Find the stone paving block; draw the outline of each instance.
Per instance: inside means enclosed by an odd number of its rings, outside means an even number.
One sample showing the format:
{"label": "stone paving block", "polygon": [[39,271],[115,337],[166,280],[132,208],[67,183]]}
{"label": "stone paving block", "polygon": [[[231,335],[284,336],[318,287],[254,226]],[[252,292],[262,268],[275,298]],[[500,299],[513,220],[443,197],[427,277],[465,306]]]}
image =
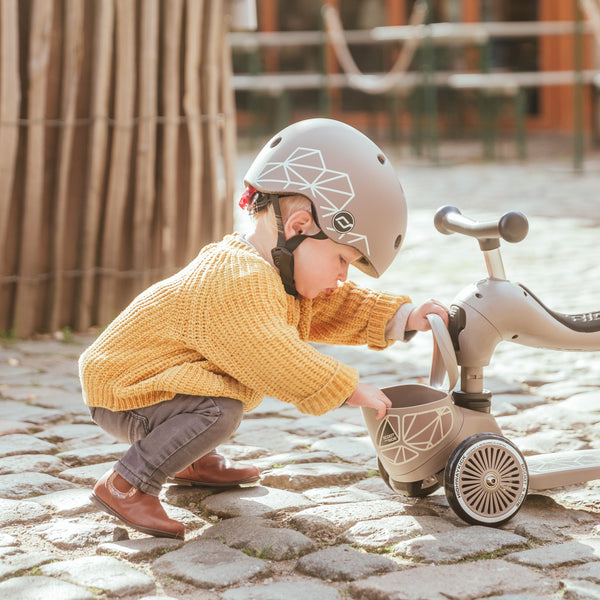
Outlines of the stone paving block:
{"label": "stone paving block", "polygon": [[201,502],[202,508],[219,516],[225,517],[246,516],[262,516],[268,518],[283,510],[297,510],[312,506],[311,502],[301,494],[262,486],[256,486],[231,490],[210,496]]}
{"label": "stone paving block", "polygon": [[29,502],[34,502],[52,511],[55,515],[67,517],[74,516],[90,512],[95,512],[97,508],[90,499],[91,490],[80,488],[64,490],[31,498]]}
{"label": "stone paving block", "polygon": [[600,413],[600,391],[596,390],[586,392],[573,395],[564,401],[561,405],[565,408],[576,411],[593,412]]}
{"label": "stone paving block", "polygon": [[351,486],[330,486],[326,487],[309,489],[304,491],[304,495],[310,500],[318,504],[332,504],[349,503],[372,500],[377,500],[381,498],[378,494],[374,493]]}
{"label": "stone paving block", "polygon": [[291,464],[284,467],[263,472],[261,481],[265,486],[300,491],[315,487],[321,487],[327,485],[340,485],[353,483],[367,476],[370,470],[362,466],[338,463],[309,463],[305,464]]}
{"label": "stone paving block", "polygon": [[112,537],[115,528],[114,524],[103,522],[99,523],[91,520],[78,518],[56,520],[37,526],[33,529],[34,533],[51,543],[58,548],[66,550],[75,550],[83,548],[92,544],[109,541]]}
{"label": "stone paving block", "polygon": [[512,553],[504,557],[508,560],[539,568],[554,568],[567,565],[596,561],[600,559],[600,539],[587,539],[578,541],[566,542],[561,544],[553,545]]}
{"label": "stone paving block", "polygon": [[566,580],[561,580],[564,592],[563,591],[564,597],[570,600],[600,600],[600,585],[588,581],[572,580],[568,579]]}
{"label": "stone paving block", "polygon": [[43,387],[56,383],[65,383],[64,378],[58,380],[53,382],[48,379],[49,375],[47,374],[43,377],[37,377],[35,386],[27,387],[15,385],[9,389],[7,396],[13,400],[24,401],[36,406],[48,409],[54,409],[66,412],[73,415],[89,415],[89,409],[84,403],[77,378],[70,376],[66,382],[65,390],[58,387]]}
{"label": "stone paving block", "polygon": [[110,469],[114,466],[114,461],[109,461],[101,463],[67,469],[59,474],[60,477],[77,484],[93,487],[98,479],[99,479]]}
{"label": "stone paving block", "polygon": [[18,541],[14,536],[4,533],[0,533],[0,547],[18,546],[19,542]]}
{"label": "stone paving block", "polygon": [[578,434],[565,432],[560,436],[556,436],[556,431],[541,431],[522,437],[511,439],[518,447],[525,456],[540,454],[546,454],[554,452],[578,450],[587,448],[588,444],[579,438]]}
{"label": "stone paving block", "polygon": [[56,456],[70,465],[86,465],[116,461],[129,449],[130,445],[126,443],[110,443],[112,444],[91,445],[87,445],[60,452]]}
{"label": "stone paving block", "polygon": [[502,549],[525,545],[528,542],[526,538],[504,530],[480,526],[470,526],[453,530],[419,537],[398,543],[393,550],[393,554],[420,561],[434,563],[453,562],[494,552]]}
{"label": "stone paving block", "polygon": [[37,496],[61,490],[75,488],[73,484],[65,480],[44,473],[28,472],[23,473],[4,475],[0,475],[0,498],[13,499],[25,499],[33,496]]}
{"label": "stone paving block", "polygon": [[157,573],[178,579],[201,588],[219,588],[239,584],[259,575],[267,575],[270,571],[270,564],[258,558],[249,557],[242,552],[215,541],[203,541],[199,540],[190,542],[180,549],[169,553],[154,561],[152,568]]}
{"label": "stone paving block", "polygon": [[600,561],[595,561],[573,567],[568,570],[568,579],[579,579],[588,580],[600,584]]}
{"label": "stone paving block", "polygon": [[29,472],[41,472],[50,474],[54,474],[60,472],[65,469],[66,465],[57,457],[52,455],[36,454],[26,454],[24,455],[0,457],[0,475]]}
{"label": "stone paving block", "polygon": [[94,600],[94,594],[82,587],[52,578],[43,576],[27,576],[23,577],[16,577],[0,583],[0,598],[4,598],[12,600],[40,600],[41,598],[67,600]]}
{"label": "stone paving block", "polygon": [[[37,406],[29,405],[24,402],[20,402],[8,400],[0,400],[0,419],[9,419],[28,422],[35,424],[44,424],[54,422],[64,417],[68,412],[64,410],[47,409]],[[14,388],[0,390],[0,395],[5,396],[16,388]]]}
{"label": "stone paving block", "polygon": [[512,564],[503,560],[493,559],[448,565],[415,567],[410,569],[378,576],[374,576],[358,582],[351,583],[349,587],[351,595],[360,600],[445,600],[449,599],[472,600],[501,593],[505,594],[531,592],[538,594],[551,594],[557,590],[558,584],[549,579],[545,574],[536,572],[520,565]]}
{"label": "stone paving block", "polygon": [[110,596],[127,596],[155,591],[155,584],[153,579],[144,573],[129,566],[113,557],[103,556],[90,556],[48,564],[41,567],[40,571],[43,575],[58,578],[83,587],[100,589]]}
{"label": "stone paving block", "polygon": [[309,581],[292,581],[290,582],[279,582],[266,584],[262,584],[230,589],[222,594],[222,600],[343,600],[343,596],[335,588]]}
{"label": "stone paving block", "polygon": [[208,526],[209,524],[205,519],[184,508],[176,506],[172,506],[168,504],[164,504],[163,506],[169,517],[184,524],[188,533]]}
{"label": "stone paving block", "polygon": [[117,556],[132,561],[140,561],[157,558],[164,553],[173,551],[182,547],[184,543],[182,540],[165,538],[148,537],[134,540],[127,539],[120,541],[106,542],[99,544],[96,550],[97,554],[104,554]]}
{"label": "stone paving block", "polygon": [[366,521],[406,513],[406,508],[402,503],[391,500],[377,500],[371,501],[333,505],[318,506],[305,509],[293,515],[291,522],[302,532],[308,535],[317,535],[321,533],[333,534],[337,535],[348,529],[360,521]]}
{"label": "stone paving block", "polygon": [[[268,449],[270,453],[281,453],[290,452],[298,449],[303,450],[307,449],[314,440],[308,437],[299,436],[282,430],[269,430],[268,436],[264,436],[264,430],[261,429],[260,442]],[[233,438],[234,442],[246,445],[251,445],[257,442],[257,431],[250,431],[245,433],[236,433]]]}
{"label": "stone paving block", "polygon": [[313,438],[328,438],[340,436],[349,437],[365,435],[366,429],[365,424],[357,425],[352,423],[342,422],[336,418],[325,415],[320,416],[306,415],[293,420],[293,427],[290,431],[298,435]]}
{"label": "stone paving block", "polygon": [[360,437],[338,436],[320,440],[312,444],[311,450],[329,452],[341,460],[352,463],[363,464],[376,458],[376,453],[370,437]]}
{"label": "stone paving block", "polygon": [[357,523],[340,536],[338,540],[369,550],[376,550],[388,547],[402,541],[430,534],[438,534],[444,532],[453,531],[457,529],[455,525],[440,517],[428,516],[420,516],[400,515]]}
{"label": "stone paving block", "polygon": [[221,542],[230,547],[238,549],[257,557],[280,561],[296,558],[314,550],[315,546],[313,541],[301,533],[292,529],[284,528],[277,528],[274,523],[261,518],[251,517],[238,517],[227,519],[208,528],[201,535],[201,539],[214,539]]}
{"label": "stone paving block", "polygon": [[38,522],[50,516],[51,513],[49,509],[29,500],[23,501],[8,499],[4,499],[0,498],[0,527],[22,524],[26,524]]}
{"label": "stone paving block", "polygon": [[290,452],[288,453],[276,454],[263,457],[252,461],[260,470],[264,472],[269,469],[276,469],[286,465],[295,464],[303,464],[316,462],[325,463],[332,462],[335,460],[332,454],[325,452]]}
{"label": "stone paving block", "polygon": [[249,460],[264,457],[269,454],[269,450],[263,447],[252,445],[230,444],[223,444],[216,449],[225,456],[233,460]]}
{"label": "stone paving block", "polygon": [[86,444],[91,444],[96,436],[103,434],[103,430],[96,425],[78,424],[65,424],[63,425],[57,425],[46,429],[36,434],[35,437],[55,443],[75,439],[85,441]]}
{"label": "stone paving block", "polygon": [[45,550],[40,552],[20,552],[4,557],[0,560],[0,579],[26,571],[47,563],[59,557]]}
{"label": "stone paving block", "polygon": [[384,556],[357,551],[346,545],[327,548],[300,558],[297,563],[296,568],[299,572],[328,581],[352,581],[365,578],[379,573],[396,571],[399,567],[396,563]]}
{"label": "stone paving block", "polygon": [[30,423],[25,423],[25,422],[7,419],[0,419],[0,436],[15,434],[26,434],[35,429],[35,426]]}
{"label": "stone paving block", "polygon": [[562,406],[562,402],[555,404],[546,404],[522,411],[515,415],[501,417],[497,417],[498,425],[504,430],[517,432],[523,434],[531,434],[548,428],[558,430],[565,429],[572,430],[576,430],[582,426],[595,423],[597,419],[597,414],[578,411],[572,411]]}
{"label": "stone paving block", "polygon": [[0,457],[3,457],[26,454],[50,454],[56,451],[56,445],[39,439],[32,435],[24,434],[13,434],[0,437]]}

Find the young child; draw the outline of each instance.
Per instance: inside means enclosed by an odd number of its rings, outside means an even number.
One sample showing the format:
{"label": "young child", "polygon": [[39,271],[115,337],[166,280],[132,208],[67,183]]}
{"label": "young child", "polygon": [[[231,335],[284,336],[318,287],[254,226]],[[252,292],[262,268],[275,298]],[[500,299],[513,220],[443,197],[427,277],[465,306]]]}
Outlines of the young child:
{"label": "young child", "polygon": [[93,420],[114,437],[133,444],[116,465],[97,482],[91,498],[103,509],[133,528],[154,536],[184,538],[184,525],[168,517],[157,496],[166,481],[203,486],[235,485],[256,482],[260,474],[254,466],[230,461],[214,450],[237,430],[243,413],[258,407],[265,394],[293,404],[302,412],[319,416],[344,404],[374,407],[381,419],[392,402],[376,387],[359,382],[358,371],[318,352],[308,341],[332,344],[364,344],[378,350],[430,327],[425,315],[436,312],[447,322],[447,309],[433,299],[416,308],[408,298],[364,289],[346,279],[350,263],[377,278],[390,266],[400,247],[406,230],[406,201],[394,169],[382,151],[359,131],[345,124],[327,119],[311,119],[288,126],[269,141],[255,159],[245,177],[246,190],[239,204],[253,215],[256,228],[246,237],[236,233],[208,246],[184,269],[140,294],[81,356],[79,364],[83,392]]}

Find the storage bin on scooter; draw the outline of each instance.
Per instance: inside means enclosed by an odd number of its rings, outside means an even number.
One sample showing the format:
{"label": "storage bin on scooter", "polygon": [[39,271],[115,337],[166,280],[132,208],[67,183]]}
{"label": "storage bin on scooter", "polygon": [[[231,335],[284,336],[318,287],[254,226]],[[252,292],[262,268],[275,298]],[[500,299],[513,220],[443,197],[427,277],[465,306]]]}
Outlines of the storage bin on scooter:
{"label": "storage bin on scooter", "polygon": [[380,461],[391,479],[400,482],[411,482],[425,479],[444,469],[448,455],[463,424],[464,414],[460,408],[455,406],[449,393],[433,387],[422,384],[403,384],[382,390],[392,402],[392,408],[388,409],[382,419],[376,420],[376,410],[366,407],[362,409],[366,425]]}

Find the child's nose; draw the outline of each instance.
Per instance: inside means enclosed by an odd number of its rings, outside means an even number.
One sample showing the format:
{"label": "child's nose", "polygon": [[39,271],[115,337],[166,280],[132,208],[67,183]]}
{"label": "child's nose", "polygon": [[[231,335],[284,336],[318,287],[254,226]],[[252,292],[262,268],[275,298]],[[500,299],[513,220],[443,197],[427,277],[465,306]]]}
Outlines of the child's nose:
{"label": "child's nose", "polygon": [[338,275],[338,279],[340,282],[344,282],[347,280],[348,272],[348,265],[345,265],[347,266],[341,268],[339,273]]}

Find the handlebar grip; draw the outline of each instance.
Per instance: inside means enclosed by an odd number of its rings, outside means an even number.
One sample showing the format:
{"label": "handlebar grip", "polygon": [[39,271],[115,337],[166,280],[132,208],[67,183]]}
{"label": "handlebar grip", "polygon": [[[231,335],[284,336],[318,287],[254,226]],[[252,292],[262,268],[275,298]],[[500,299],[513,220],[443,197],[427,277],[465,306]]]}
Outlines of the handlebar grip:
{"label": "handlebar grip", "polygon": [[523,240],[527,235],[529,228],[528,221],[525,215],[519,212],[513,211],[506,213],[497,221],[479,222],[465,216],[454,206],[444,206],[437,211],[434,218],[434,224],[437,230],[444,234],[449,235],[453,233],[459,233],[482,240],[501,239],[511,243],[516,243]]}

